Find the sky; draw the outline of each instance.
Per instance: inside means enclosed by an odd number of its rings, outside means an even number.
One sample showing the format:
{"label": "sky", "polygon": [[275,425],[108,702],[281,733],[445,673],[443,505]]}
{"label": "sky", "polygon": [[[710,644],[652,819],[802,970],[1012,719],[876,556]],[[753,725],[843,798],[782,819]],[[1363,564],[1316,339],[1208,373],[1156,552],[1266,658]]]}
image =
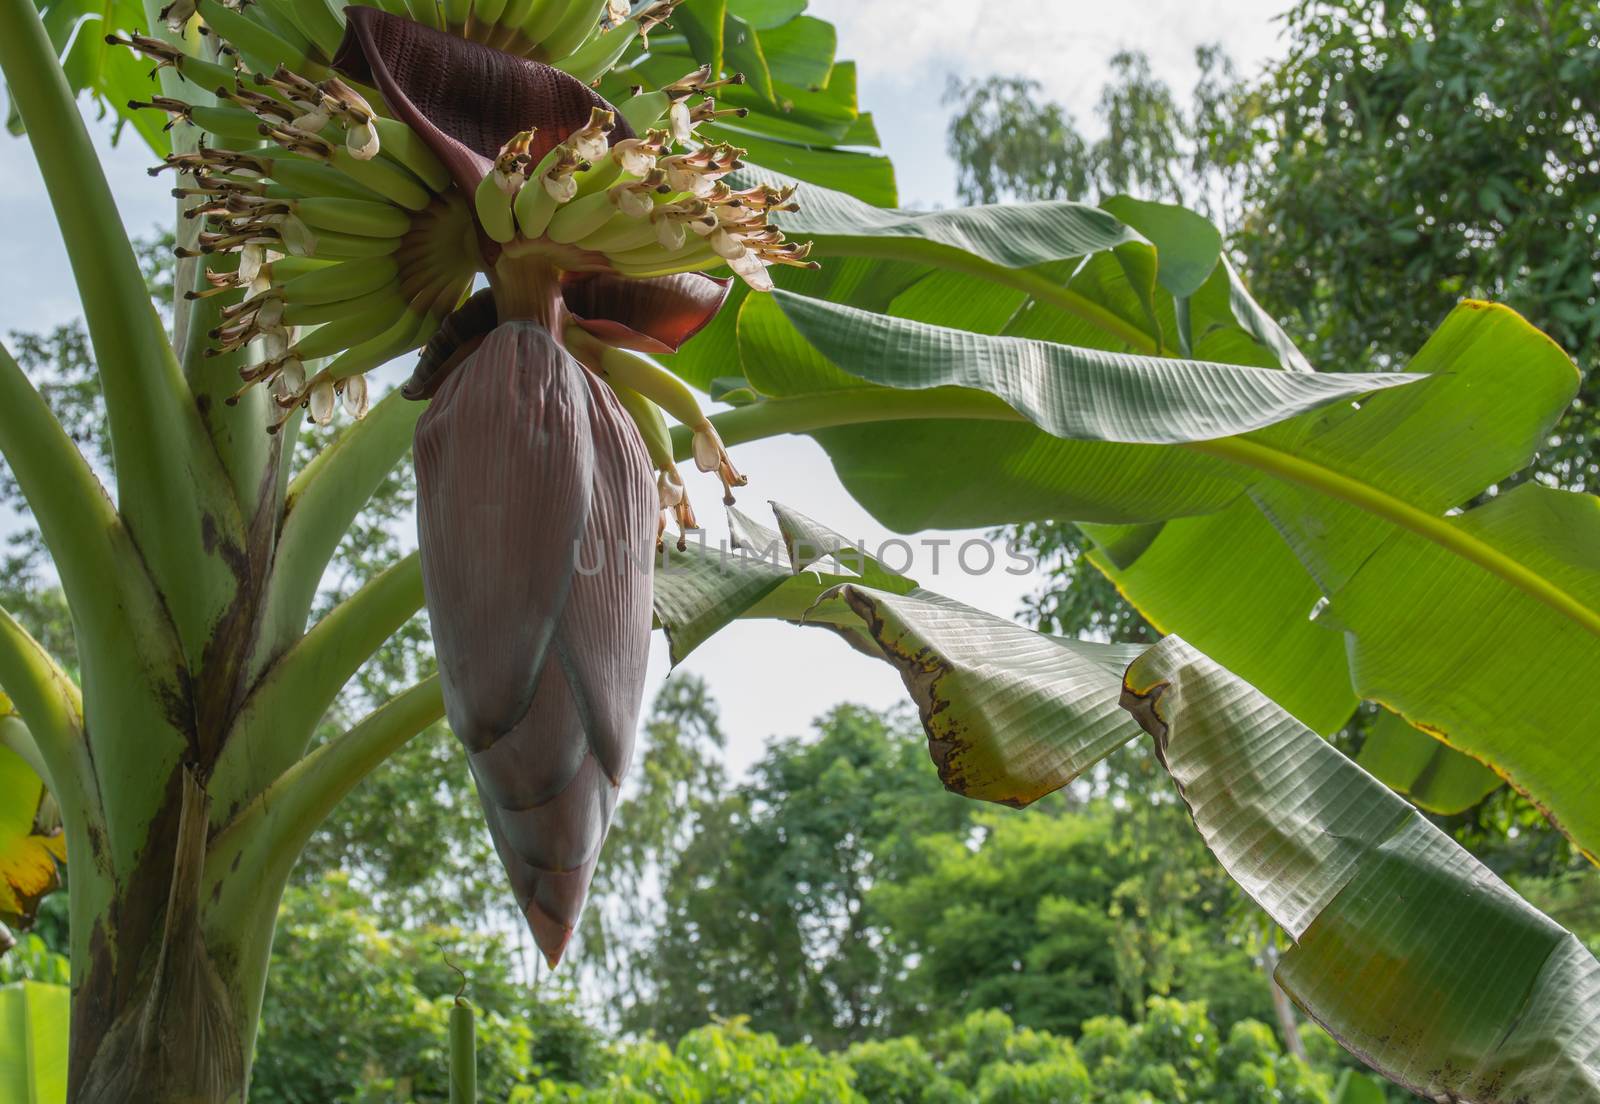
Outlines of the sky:
{"label": "sky", "polygon": [[[1097,131],[1093,108],[1115,52],[1132,48],[1145,50],[1157,75],[1181,91],[1194,81],[1193,50],[1220,41],[1246,75],[1282,51],[1274,18],[1288,0],[1127,0],[1115,5],[1074,0],[811,0],[810,12],[836,24],[840,56],[859,62],[861,107],[873,113],[886,150],[896,164],[902,204],[923,207],[955,205],[955,168],[943,149],[949,109],[941,100],[950,77],[968,80],[1003,73],[1035,78],[1050,98],[1068,108],[1088,134]],[[774,623],[736,623],[692,654],[680,669],[707,678],[721,707],[731,770],[741,773],[759,757],[770,736],[805,733],[814,717],[841,700],[882,707],[906,700],[899,678],[887,665],[868,660],[828,634]],[[77,293],[47,197],[26,142],[0,135],[0,207],[9,217],[0,230],[0,332],[46,329],[78,316]],[[873,520],[843,489],[821,449],[808,438],[784,437],[738,447],[734,459],[751,480],[739,498],[741,510],[766,521],[764,500],[777,500],[873,547],[894,535]],[[950,550],[980,533],[921,533],[921,541],[952,540],[948,547],[912,541],[917,555],[908,572],[930,588],[998,614],[1013,616],[1040,580],[1006,573],[1004,555],[987,575],[969,575],[956,566]],[[90,121],[126,224],[136,233],[147,233],[171,215],[170,178],[144,174],[153,158],[133,137],[113,148],[107,126]],[[693,473],[689,488],[713,544],[727,535],[718,511],[715,479]],[[653,695],[670,672],[664,637],[657,633],[646,695]],[[402,378],[410,366],[393,366],[384,378]],[[0,532],[16,522],[0,517]]]}

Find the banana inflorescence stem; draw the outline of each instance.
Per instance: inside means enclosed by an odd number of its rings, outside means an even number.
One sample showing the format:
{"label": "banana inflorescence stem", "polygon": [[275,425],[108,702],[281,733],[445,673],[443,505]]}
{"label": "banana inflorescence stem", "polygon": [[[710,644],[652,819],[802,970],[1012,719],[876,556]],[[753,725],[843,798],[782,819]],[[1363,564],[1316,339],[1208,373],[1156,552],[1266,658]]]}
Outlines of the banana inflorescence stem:
{"label": "banana inflorescence stem", "polygon": [[567,315],[561,292],[559,270],[545,259],[534,257],[511,258],[503,254],[489,273],[489,282],[495,302],[499,324],[514,320],[533,321],[545,328],[558,343],[564,344],[563,336]]}

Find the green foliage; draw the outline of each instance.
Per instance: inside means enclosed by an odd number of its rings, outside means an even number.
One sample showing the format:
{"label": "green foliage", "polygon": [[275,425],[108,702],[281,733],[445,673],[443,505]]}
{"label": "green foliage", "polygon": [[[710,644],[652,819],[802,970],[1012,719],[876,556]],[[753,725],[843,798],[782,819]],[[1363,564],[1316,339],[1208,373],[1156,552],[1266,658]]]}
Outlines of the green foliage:
{"label": "green foliage", "polygon": [[649,1042],[624,1049],[600,1085],[589,1089],[548,1079],[518,1088],[509,1097],[510,1104],[742,1104],[753,1100],[769,1104],[858,1104],[863,1099],[850,1088],[850,1072],[843,1064],[807,1045],[782,1046],[772,1035],[751,1032],[740,1017],[726,1022],[703,1027],[685,1035],[673,1048]]}
{"label": "green foliage", "polygon": [[34,932],[26,932],[17,937],[17,944],[0,957],[0,984],[28,980],[57,985],[70,985],[70,963],[66,955],[52,948],[45,938]]}
{"label": "green foliage", "polygon": [[1600,105],[1592,75],[1600,65],[1600,18],[1593,6],[1557,0],[1471,0],[1446,6],[1408,2],[1379,5],[1345,1],[1296,4],[1284,27],[1295,47],[1242,102],[1230,126],[1254,134],[1260,145],[1249,154],[1260,166],[1244,199],[1244,216],[1236,242],[1263,302],[1282,315],[1291,315],[1313,361],[1331,369],[1362,370],[1401,361],[1460,297],[1479,296],[1510,304],[1591,368],[1588,384],[1558,440],[1541,455],[1535,470],[1569,488],[1600,488],[1595,372],[1600,336],[1592,246],[1600,219],[1600,177],[1593,154],[1600,137]]}
{"label": "green foliage", "polygon": [[314,885],[287,891],[274,938],[274,984],[266,994],[251,1100],[272,1104],[309,1101],[346,1102],[395,1099],[422,1102],[447,1101],[447,1013],[460,981],[445,959],[467,972],[469,998],[477,1008],[479,1082],[484,1099],[502,1099],[538,1068],[571,1079],[593,1076],[599,1043],[560,995],[542,1000],[518,975],[516,950],[501,937],[478,935],[444,927],[386,930],[371,897],[352,887],[348,879],[334,874]]}
{"label": "green foliage", "polygon": [[653,1041],[621,1047],[601,1081],[588,1088],[550,1078],[514,1090],[510,1104],[723,1104],[812,1102],[823,1104],[1256,1104],[1329,1104],[1332,1069],[1315,1069],[1281,1051],[1271,1031],[1256,1021],[1241,1021],[1220,1046],[1203,1004],[1152,998],[1139,1025],[1112,1016],[1090,1020],[1077,1044],[1065,1036],[1018,1027],[1003,1012],[974,1012],[925,1042],[910,1036],[858,1043],[841,1053],[826,1054],[805,1043],[783,1046],[773,1035],[753,1033],[742,1018],[695,1029],[670,1048]]}
{"label": "green foliage", "polygon": [[873,896],[897,956],[915,963],[898,989],[929,1014],[993,1008],[1002,1010],[1024,1025],[1068,1034],[1107,1010],[1132,1018],[1140,1015],[1149,994],[1177,993],[1208,999],[1220,1024],[1271,1015],[1270,990],[1233,917],[1245,913],[1243,897],[1209,863],[1176,804],[1148,785],[1125,802],[1096,799],[1077,809],[980,814],[974,831],[922,840],[929,868],[909,878],[881,885]]}

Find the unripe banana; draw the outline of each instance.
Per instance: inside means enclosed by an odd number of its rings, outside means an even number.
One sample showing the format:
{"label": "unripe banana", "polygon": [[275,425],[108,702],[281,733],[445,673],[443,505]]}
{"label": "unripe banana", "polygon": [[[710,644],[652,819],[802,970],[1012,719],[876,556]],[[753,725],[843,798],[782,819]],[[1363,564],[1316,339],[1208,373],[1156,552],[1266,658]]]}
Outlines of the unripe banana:
{"label": "unripe banana", "polygon": [[637,391],[609,378],[605,380],[639,431],[653,467],[659,470],[667,468],[674,463],[672,440],[669,429],[659,407]]}
{"label": "unripe banana", "polygon": [[584,239],[582,245],[585,249],[606,253],[617,253],[636,250],[656,241],[656,227],[648,218],[629,218],[614,221]]}
{"label": "unripe banana", "polygon": [[291,0],[287,8],[289,16],[304,35],[326,57],[331,58],[336,52],[344,34],[343,22],[330,8],[326,0]]}
{"label": "unripe banana", "polygon": [[258,129],[259,121],[253,113],[237,107],[214,105],[196,105],[189,110],[189,118],[194,125],[220,141],[232,145],[251,145],[261,140]]}
{"label": "unripe banana", "polygon": [[472,22],[475,29],[494,26],[498,24],[506,5],[506,0],[473,0],[472,7]]}
{"label": "unripe banana", "polygon": [[383,237],[371,237],[330,231],[314,230],[315,242],[310,254],[323,259],[339,260],[387,256],[397,252],[403,239],[399,236]]}
{"label": "unripe banana", "polygon": [[534,0],[508,0],[498,18],[499,28],[490,41],[489,45],[498,45],[512,34],[520,30],[534,9]]}
{"label": "unripe banana", "polygon": [[[311,58],[313,48],[309,39],[282,11],[277,5],[268,5],[261,8],[250,10],[247,14],[258,23],[291,45],[299,55]],[[241,4],[238,10],[243,10],[248,6]]]}
{"label": "unripe banana", "polygon": [[584,44],[597,29],[606,0],[570,0],[570,5],[562,18],[539,43],[539,53],[548,61],[567,57]]}
{"label": "unripe banana", "polygon": [[365,313],[370,309],[401,297],[401,289],[398,280],[392,280],[378,288],[350,299],[309,304],[286,301],[282,316],[284,325],[301,326],[318,326],[335,322],[341,318]]}
{"label": "unripe banana", "polygon": [[228,8],[216,0],[198,0],[196,8],[210,28],[236,48],[253,70],[270,73],[281,63],[309,77],[321,78],[327,71],[324,66],[311,61],[306,52],[284,37],[246,15]]}
{"label": "unripe banana", "polygon": [[637,20],[630,19],[615,27],[602,32],[561,60],[553,62],[555,66],[587,85],[607,73],[623,55],[640,30]]}
{"label": "unripe banana", "polygon": [[417,176],[428,188],[437,193],[447,190],[453,181],[449,172],[415,132],[404,123],[382,116],[373,116],[372,123],[378,134],[381,154],[389,157]]}
{"label": "unripe banana", "polygon": [[544,185],[543,176],[555,162],[559,154],[559,147],[546,154],[529,176],[513,201],[513,212],[519,229],[524,237],[535,239],[543,236],[558,205]]}
{"label": "unripe banana", "polygon": [[471,8],[471,0],[441,0],[441,6],[445,28],[452,32],[457,32],[465,27]]}
{"label": "unripe banana", "polygon": [[356,182],[378,193],[385,198],[410,210],[419,211],[427,207],[433,194],[410,172],[392,161],[382,158],[359,160],[341,144],[334,148],[329,159],[330,165]]}
{"label": "unripe banana", "polygon": [[502,244],[512,241],[516,236],[517,230],[513,215],[513,193],[500,183],[509,179],[497,170],[492,170],[483,177],[475,191],[474,206],[480,224],[491,240]]}
{"label": "unripe banana", "polygon": [[670,98],[663,92],[657,91],[639,93],[618,105],[618,112],[632,128],[636,134],[643,136],[648,131],[659,126],[670,105]]}
{"label": "unripe banana", "polygon": [[728,264],[712,252],[707,250],[686,256],[680,255],[668,260],[623,262],[612,256],[607,256],[612,268],[619,274],[635,278],[649,278],[702,270]]}
{"label": "unripe banana", "polygon": [[617,209],[605,191],[579,197],[566,204],[551,218],[546,234],[551,240],[564,244],[577,242],[607,225],[612,219],[627,219]]}
{"label": "unripe banana", "polygon": [[283,276],[281,260],[273,262],[273,276],[286,303],[312,305],[347,301],[384,287],[397,279],[400,265],[392,256],[354,259],[320,265],[299,275]]}
{"label": "unripe banana", "polygon": [[[357,182],[330,165],[291,155],[276,155],[270,159],[268,176],[282,186],[287,195],[334,195],[378,201],[384,199],[379,193]],[[267,194],[272,197],[275,189],[269,186]]]}
{"label": "unripe banana", "polygon": [[362,311],[318,327],[302,336],[289,352],[303,361],[331,356],[360,344],[384,332],[410,310],[406,299],[397,294],[377,303]]}
{"label": "unripe banana", "polygon": [[726,263],[702,240],[696,239],[678,250],[669,250],[657,243],[636,249],[615,251],[610,258],[615,264],[632,268],[650,269],[677,265],[671,271],[683,271],[707,265]]}
{"label": "unripe banana", "polygon": [[273,282],[280,284],[296,281],[305,276],[330,270],[342,263],[310,257],[283,256],[271,262],[270,267]]}
{"label": "unripe banana", "polygon": [[443,30],[441,14],[435,0],[407,0],[407,13],[408,17],[419,23],[437,30]]}
{"label": "unripe banana", "polygon": [[623,171],[614,158],[608,156],[603,160],[593,165],[589,169],[576,173],[574,178],[577,184],[579,197],[608,187],[617,181]]}
{"label": "unripe banana", "polygon": [[424,343],[438,327],[439,319],[431,314],[419,314],[408,306],[392,324],[377,334],[351,347],[332,361],[325,370],[330,378],[338,380],[369,371]]}
{"label": "unripe banana", "polygon": [[183,78],[210,93],[221,87],[231,87],[240,76],[232,67],[184,54],[174,63],[174,67]]}
{"label": "unripe banana", "polygon": [[706,420],[694,394],[683,381],[642,354],[597,343],[601,371],[607,381],[636,391],[684,425],[694,429]]}
{"label": "unripe banana", "polygon": [[340,197],[314,196],[290,202],[292,210],[305,222],[319,232],[332,231],[353,236],[384,238],[400,237],[410,230],[412,224],[410,215],[392,204]]}
{"label": "unripe banana", "polygon": [[567,14],[570,6],[586,4],[589,0],[533,0],[530,10],[520,25],[525,36],[535,44],[539,43],[553,31]]}

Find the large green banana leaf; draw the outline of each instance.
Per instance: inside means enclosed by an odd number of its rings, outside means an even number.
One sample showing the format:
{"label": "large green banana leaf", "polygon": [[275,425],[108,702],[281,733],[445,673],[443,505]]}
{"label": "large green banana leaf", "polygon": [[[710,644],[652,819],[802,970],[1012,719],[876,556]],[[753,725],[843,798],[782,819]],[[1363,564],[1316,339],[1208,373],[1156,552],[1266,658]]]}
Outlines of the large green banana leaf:
{"label": "large green banana leaf", "polygon": [[[741,307],[737,335],[746,381],[773,402],[808,396],[841,409],[885,387],[914,392],[957,385],[974,397],[969,415],[818,429],[815,433],[854,497],[892,528],[963,527],[1045,517],[1114,524],[1096,561],[1159,628],[1187,635],[1324,734],[1341,725],[1360,697],[1379,701],[1507,776],[1591,854],[1600,847],[1600,744],[1583,735],[1600,729],[1600,687],[1574,673],[1600,669],[1600,512],[1593,498],[1525,484],[1461,515],[1449,512],[1525,465],[1576,391],[1577,372],[1566,355],[1510,310],[1468,302],[1452,313],[1408,367],[1428,380],[1297,415],[1238,380],[1267,378],[1276,397],[1312,380],[1345,382],[1368,376],[1276,372],[1073,349],[933,326],[781,292]],[[982,404],[996,397],[1028,421],[1005,422]],[[1242,427],[1254,411],[1277,423],[1252,431]],[[1130,442],[1161,440],[1158,421],[1180,448]],[[1162,411],[1146,424],[1134,410]]]}
{"label": "large green banana leaf", "polygon": [[[793,238],[812,241],[820,271],[773,270],[778,286],[812,297],[974,332],[1032,338],[1114,352],[1175,353],[1210,362],[1309,370],[1307,363],[1276,323],[1256,304],[1215,246],[1217,233],[1202,218],[1180,208],[1113,198],[1101,208],[1063,201],[981,206],[945,211],[886,210],[818,184],[814,177],[796,181],[800,211],[774,216]],[[671,360],[680,376],[708,390],[716,379],[740,374],[735,322],[748,293],[736,287],[726,310]],[[729,178],[739,186],[784,178],[765,164]],[[1189,239],[1206,238],[1197,249]]]}
{"label": "large green banana leaf", "polygon": [[1600,963],[1569,933],[1533,908],[1415,810],[1254,688],[1176,637],[1168,637],[1132,663],[1125,678],[1124,703],[1146,728],[1210,849],[1234,878],[1296,942],[1274,974],[1294,1002],[1367,1063],[1426,1098],[1476,1103],[1600,1101]]}
{"label": "large green banana leaf", "polygon": [[65,1104],[70,993],[66,986],[24,981],[0,987],[0,1100],[10,1104]]}

